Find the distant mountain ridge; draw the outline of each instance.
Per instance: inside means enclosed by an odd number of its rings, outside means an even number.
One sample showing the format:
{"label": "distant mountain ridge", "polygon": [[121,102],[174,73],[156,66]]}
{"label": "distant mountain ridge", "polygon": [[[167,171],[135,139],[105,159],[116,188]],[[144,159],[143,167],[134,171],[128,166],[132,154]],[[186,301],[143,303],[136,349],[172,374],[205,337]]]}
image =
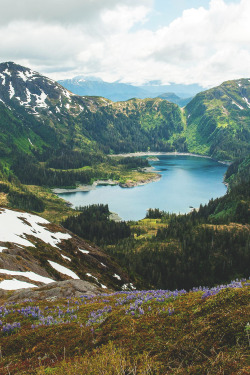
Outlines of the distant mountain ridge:
{"label": "distant mountain ridge", "polygon": [[181,98],[174,93],[166,93],[158,96],[158,98],[164,99],[179,105],[181,107],[185,107],[193,98],[194,97],[186,98]]}
{"label": "distant mountain ridge", "polygon": [[[75,94],[83,96],[101,96],[109,99],[113,101],[125,101],[134,98],[142,99],[160,97],[166,92],[170,94],[173,90],[174,95],[179,97],[178,101],[166,99],[181,106],[183,106],[192,99],[189,98],[193,96],[204,89],[198,85],[186,85],[174,84],[164,85],[154,82],[144,85],[138,86],[116,82],[109,83],[95,77],[77,76],[71,79],[60,80],[58,81],[61,85]],[[175,97],[171,95],[172,99]],[[186,99],[183,102],[182,99]]]}

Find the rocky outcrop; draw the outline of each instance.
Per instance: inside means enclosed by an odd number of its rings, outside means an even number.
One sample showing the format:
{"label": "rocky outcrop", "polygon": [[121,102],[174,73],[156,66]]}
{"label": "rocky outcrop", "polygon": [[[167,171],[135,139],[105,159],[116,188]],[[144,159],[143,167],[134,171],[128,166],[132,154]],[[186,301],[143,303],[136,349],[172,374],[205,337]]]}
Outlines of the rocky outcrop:
{"label": "rocky outcrop", "polygon": [[62,281],[51,283],[47,285],[37,288],[30,288],[17,290],[11,293],[11,292],[0,289],[0,299],[2,298],[6,299],[7,296],[7,302],[15,302],[22,301],[27,299],[38,300],[47,300],[49,301],[64,298],[81,297],[79,296],[85,295],[90,296],[97,295],[103,292],[103,289],[87,281],[81,280],[65,280],[67,281]]}

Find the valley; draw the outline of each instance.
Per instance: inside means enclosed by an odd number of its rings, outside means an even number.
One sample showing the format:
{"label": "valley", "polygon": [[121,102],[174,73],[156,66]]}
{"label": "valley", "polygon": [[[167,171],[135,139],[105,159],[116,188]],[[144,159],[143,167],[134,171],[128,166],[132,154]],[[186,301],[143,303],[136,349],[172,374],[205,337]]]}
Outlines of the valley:
{"label": "valley", "polygon": [[[75,95],[57,82],[21,65],[7,62],[0,64],[0,334],[1,343],[0,367],[3,374],[52,374],[99,373],[104,365],[112,374],[122,362],[124,372],[148,374],[190,374],[221,373],[221,369],[229,374],[248,373],[246,354],[249,344],[248,314],[249,288],[249,207],[250,79],[228,81],[217,87],[198,93],[184,108],[163,98],[133,99],[117,102],[101,97]],[[97,197],[92,201],[71,200],[70,194],[74,197],[78,194]],[[114,200],[128,211],[124,215],[110,203]],[[119,214],[127,222],[111,220],[111,211]],[[74,206],[57,196],[55,192],[71,202]],[[107,190],[111,201],[104,201]],[[171,174],[178,178],[171,181]]]}

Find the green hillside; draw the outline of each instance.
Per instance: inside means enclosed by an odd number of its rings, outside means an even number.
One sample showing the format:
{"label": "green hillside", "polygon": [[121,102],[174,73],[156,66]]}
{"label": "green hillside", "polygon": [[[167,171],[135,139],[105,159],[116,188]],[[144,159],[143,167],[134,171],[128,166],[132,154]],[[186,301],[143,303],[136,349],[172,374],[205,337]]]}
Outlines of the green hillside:
{"label": "green hillside", "polygon": [[250,119],[250,83],[248,79],[239,79],[241,80],[229,81],[224,83],[220,86],[198,94],[185,108],[187,123],[187,129],[186,133],[188,148],[189,152],[196,152],[200,154],[209,155],[220,160],[232,160],[237,157],[241,157],[245,156],[249,153],[250,131],[249,133]]}

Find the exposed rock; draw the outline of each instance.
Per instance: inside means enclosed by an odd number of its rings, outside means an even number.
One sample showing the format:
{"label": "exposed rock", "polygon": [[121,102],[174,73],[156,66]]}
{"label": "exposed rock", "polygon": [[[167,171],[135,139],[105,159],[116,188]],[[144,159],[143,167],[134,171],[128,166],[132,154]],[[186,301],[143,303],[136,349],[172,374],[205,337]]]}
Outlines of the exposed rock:
{"label": "exposed rock", "polygon": [[10,296],[6,299],[10,302],[15,302],[27,299],[38,300],[54,300],[62,298],[80,297],[82,295],[97,295],[103,292],[103,289],[93,284],[86,281],[80,280],[67,280],[48,284],[48,285],[37,288],[30,288],[17,290],[10,294],[11,292],[0,289],[0,298],[5,298],[8,296]]}

